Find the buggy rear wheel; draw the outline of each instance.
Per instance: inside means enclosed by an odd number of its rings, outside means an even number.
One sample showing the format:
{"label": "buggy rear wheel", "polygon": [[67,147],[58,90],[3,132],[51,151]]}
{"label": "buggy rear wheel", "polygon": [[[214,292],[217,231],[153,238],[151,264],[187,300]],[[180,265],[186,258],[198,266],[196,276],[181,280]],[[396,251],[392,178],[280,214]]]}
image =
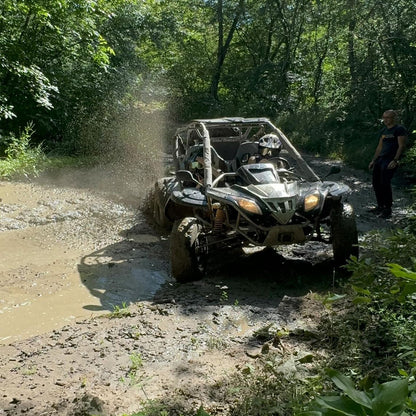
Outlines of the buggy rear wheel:
{"label": "buggy rear wheel", "polygon": [[358,257],[358,235],[354,211],[351,205],[346,203],[340,203],[332,208],[330,215],[333,252],[335,266],[339,267],[346,264],[351,255]]}
{"label": "buggy rear wheel", "polygon": [[174,223],[170,239],[171,270],[174,278],[179,282],[187,282],[202,278],[206,271],[207,251],[206,239],[202,232],[202,226],[196,218],[192,217],[185,218]]}

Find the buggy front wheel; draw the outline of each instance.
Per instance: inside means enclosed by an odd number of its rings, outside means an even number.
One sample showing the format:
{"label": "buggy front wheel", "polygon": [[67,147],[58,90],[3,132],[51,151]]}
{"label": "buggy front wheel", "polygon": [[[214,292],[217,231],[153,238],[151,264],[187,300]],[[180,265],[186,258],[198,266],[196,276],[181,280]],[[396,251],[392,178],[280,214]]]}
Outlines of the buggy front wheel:
{"label": "buggy front wheel", "polygon": [[179,282],[187,282],[202,278],[206,271],[207,249],[206,239],[202,232],[202,226],[196,218],[192,217],[185,218],[174,223],[170,239],[171,272],[174,278]]}
{"label": "buggy front wheel", "polygon": [[156,225],[162,229],[169,231],[173,225],[166,216],[165,213],[165,209],[166,189],[163,185],[163,182],[159,181],[155,184],[153,195],[153,218]]}

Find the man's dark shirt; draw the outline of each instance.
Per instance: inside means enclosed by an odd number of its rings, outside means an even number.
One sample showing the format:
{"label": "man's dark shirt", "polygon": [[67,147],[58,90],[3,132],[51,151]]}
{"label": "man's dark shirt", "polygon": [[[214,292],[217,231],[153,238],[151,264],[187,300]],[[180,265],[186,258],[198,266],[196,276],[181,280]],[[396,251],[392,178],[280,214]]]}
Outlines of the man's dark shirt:
{"label": "man's dark shirt", "polygon": [[398,136],[407,136],[407,132],[404,126],[400,125],[395,125],[394,127],[390,128],[385,127],[381,130],[378,137],[383,139],[382,145],[382,149],[379,155],[380,158],[384,159],[393,160],[396,154],[397,150],[399,146],[398,141]]}

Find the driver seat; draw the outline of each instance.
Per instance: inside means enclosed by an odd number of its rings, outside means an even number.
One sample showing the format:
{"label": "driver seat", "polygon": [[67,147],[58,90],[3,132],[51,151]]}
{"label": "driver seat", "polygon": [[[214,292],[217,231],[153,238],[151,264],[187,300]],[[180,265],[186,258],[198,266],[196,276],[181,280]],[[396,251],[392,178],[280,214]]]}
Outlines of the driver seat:
{"label": "driver seat", "polygon": [[254,155],[258,154],[259,150],[258,149],[258,142],[247,141],[242,143],[241,143],[237,150],[236,154],[234,158],[231,163],[232,165],[232,170],[235,171],[242,165],[248,162],[249,158]]}

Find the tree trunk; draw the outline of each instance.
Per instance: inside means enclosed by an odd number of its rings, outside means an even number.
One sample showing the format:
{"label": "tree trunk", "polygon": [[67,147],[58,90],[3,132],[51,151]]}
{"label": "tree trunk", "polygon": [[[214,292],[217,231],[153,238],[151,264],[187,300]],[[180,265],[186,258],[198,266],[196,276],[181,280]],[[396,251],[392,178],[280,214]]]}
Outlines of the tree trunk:
{"label": "tree trunk", "polygon": [[245,0],[240,0],[237,7],[236,13],[226,39],[224,43],[224,21],[223,4],[223,0],[218,0],[217,7],[218,31],[218,37],[217,56],[215,68],[211,78],[210,94],[217,102],[219,99],[218,94],[218,90],[222,71],[223,65],[239,20],[242,14]]}
{"label": "tree trunk", "polygon": [[357,72],[356,61],[355,44],[354,39],[354,34],[356,26],[356,19],[355,14],[356,0],[347,0],[347,6],[351,13],[351,16],[348,25],[348,60],[350,76],[350,84],[351,94],[354,95],[357,90],[358,86]]}

